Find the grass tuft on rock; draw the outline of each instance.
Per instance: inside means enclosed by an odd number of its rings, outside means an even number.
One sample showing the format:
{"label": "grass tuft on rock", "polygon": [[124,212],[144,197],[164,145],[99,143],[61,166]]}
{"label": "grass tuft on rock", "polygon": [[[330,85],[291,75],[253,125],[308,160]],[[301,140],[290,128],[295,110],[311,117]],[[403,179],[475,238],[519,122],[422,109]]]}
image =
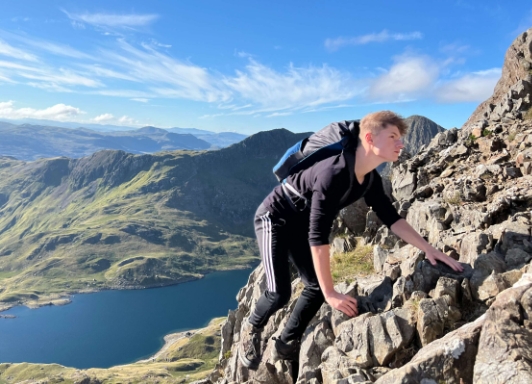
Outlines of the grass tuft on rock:
{"label": "grass tuft on rock", "polygon": [[373,258],[373,246],[369,245],[358,245],[355,249],[349,252],[341,253],[336,253],[331,260],[331,266],[333,281],[336,283],[344,282],[353,277],[368,275],[374,273]]}

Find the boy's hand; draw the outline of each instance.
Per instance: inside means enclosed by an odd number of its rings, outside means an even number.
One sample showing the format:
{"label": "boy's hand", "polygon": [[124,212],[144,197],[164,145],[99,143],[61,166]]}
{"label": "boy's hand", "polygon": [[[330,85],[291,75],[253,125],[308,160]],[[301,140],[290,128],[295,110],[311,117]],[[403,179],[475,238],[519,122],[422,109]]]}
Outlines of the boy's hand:
{"label": "boy's hand", "polygon": [[463,271],[463,267],[460,263],[449,256],[433,247],[431,249],[426,252],[425,251],[426,257],[432,265],[436,265],[438,260],[446,264],[454,270],[454,271],[461,272]]}
{"label": "boy's hand", "polygon": [[351,317],[354,317],[358,315],[357,300],[353,297],[338,293],[335,291],[325,296],[326,301],[332,307],[342,312]]}

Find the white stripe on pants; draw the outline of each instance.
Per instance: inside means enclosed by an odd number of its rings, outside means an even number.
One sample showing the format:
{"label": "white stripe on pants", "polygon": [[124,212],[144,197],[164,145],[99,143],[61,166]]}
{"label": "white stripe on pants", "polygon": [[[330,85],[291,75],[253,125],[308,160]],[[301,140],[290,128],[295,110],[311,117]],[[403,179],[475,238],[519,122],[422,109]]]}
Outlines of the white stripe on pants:
{"label": "white stripe on pants", "polygon": [[267,213],[260,217],[262,224],[262,230],[263,234],[262,239],[262,249],[264,266],[267,279],[268,290],[271,292],[276,292],[276,286],[273,266],[272,253],[272,228],[271,221],[269,217],[269,213]]}

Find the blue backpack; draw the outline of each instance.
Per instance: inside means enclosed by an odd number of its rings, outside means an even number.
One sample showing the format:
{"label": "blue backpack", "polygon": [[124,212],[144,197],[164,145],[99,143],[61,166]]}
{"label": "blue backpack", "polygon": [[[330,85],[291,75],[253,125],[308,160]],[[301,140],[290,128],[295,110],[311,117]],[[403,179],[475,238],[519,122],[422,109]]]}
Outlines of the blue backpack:
{"label": "blue backpack", "polygon": [[[348,159],[347,163],[350,168],[349,172],[351,176],[349,189],[343,197],[340,204],[348,197],[352,188],[354,177],[354,155],[360,138],[358,138],[360,129],[358,120],[343,121],[330,124],[319,131],[300,141],[293,146],[289,148],[274,167],[273,172],[277,178],[282,184],[284,192],[289,196],[291,201],[303,202],[298,210],[304,209],[308,203],[305,198],[286,182],[287,177],[310,167],[316,163],[327,158],[343,153]],[[367,187],[363,194],[365,194],[373,182],[373,172],[371,172],[369,182]]]}

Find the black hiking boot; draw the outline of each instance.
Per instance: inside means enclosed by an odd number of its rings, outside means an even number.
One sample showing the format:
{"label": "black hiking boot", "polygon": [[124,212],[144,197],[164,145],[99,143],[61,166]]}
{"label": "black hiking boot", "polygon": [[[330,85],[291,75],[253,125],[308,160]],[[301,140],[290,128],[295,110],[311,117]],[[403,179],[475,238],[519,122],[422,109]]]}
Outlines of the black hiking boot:
{"label": "black hiking boot", "polygon": [[291,340],[285,343],[279,338],[273,337],[274,343],[274,348],[272,348],[272,357],[275,361],[280,360],[288,360],[298,362],[301,343],[300,339]]}
{"label": "black hiking boot", "polygon": [[261,357],[260,354],[260,332],[263,330],[254,326],[246,320],[241,329],[240,335],[239,356],[240,360],[243,365],[248,368],[252,368],[252,369],[257,367]]}

